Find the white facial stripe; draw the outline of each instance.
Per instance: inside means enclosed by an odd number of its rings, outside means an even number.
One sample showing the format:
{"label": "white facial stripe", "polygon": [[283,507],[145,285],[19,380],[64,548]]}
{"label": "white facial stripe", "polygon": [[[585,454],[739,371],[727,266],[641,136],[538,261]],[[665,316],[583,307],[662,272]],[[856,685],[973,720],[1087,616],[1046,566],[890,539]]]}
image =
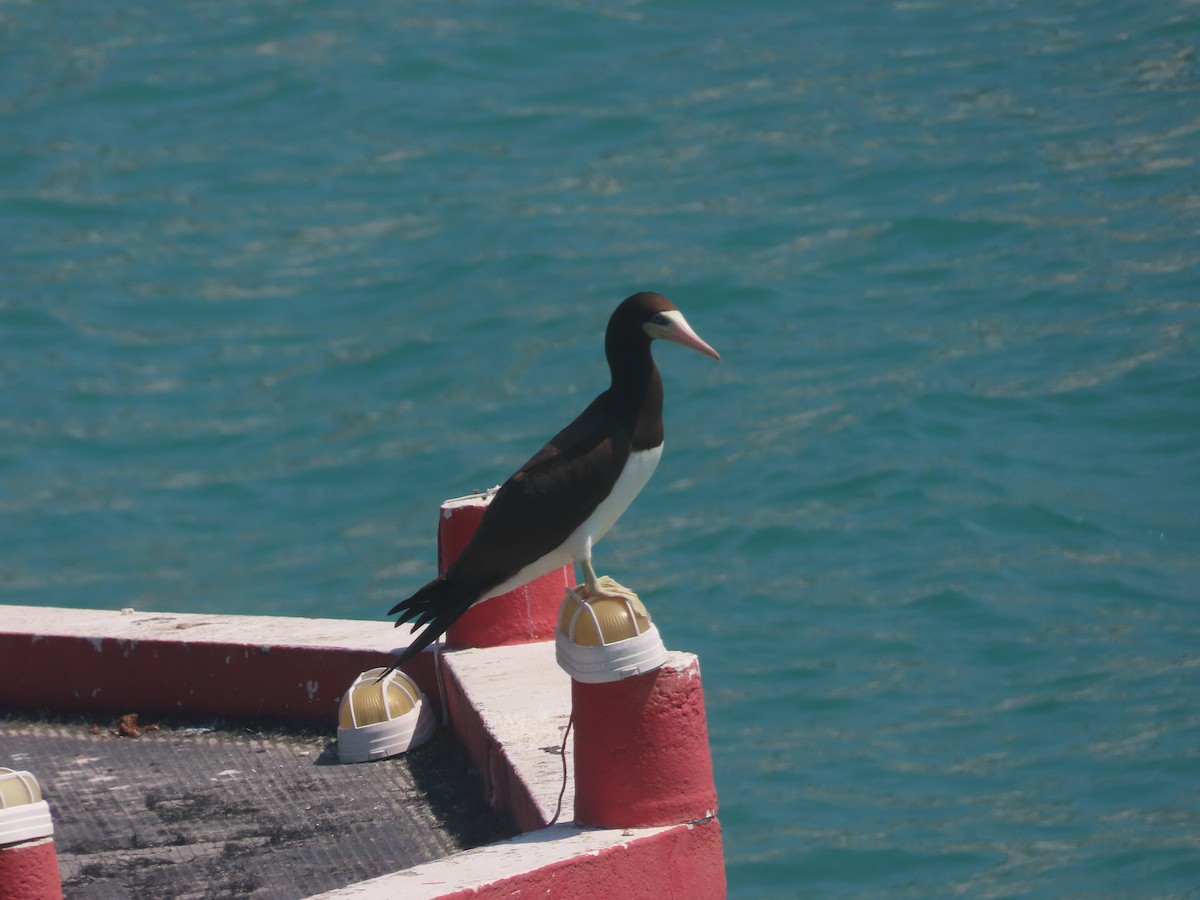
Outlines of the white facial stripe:
{"label": "white facial stripe", "polygon": [[647,322],[643,325],[643,329],[654,339],[663,339],[676,330],[682,328],[686,333],[691,331],[682,313],[678,310],[669,310],[658,314],[668,320],[668,324],[664,325],[657,324],[653,321]]}

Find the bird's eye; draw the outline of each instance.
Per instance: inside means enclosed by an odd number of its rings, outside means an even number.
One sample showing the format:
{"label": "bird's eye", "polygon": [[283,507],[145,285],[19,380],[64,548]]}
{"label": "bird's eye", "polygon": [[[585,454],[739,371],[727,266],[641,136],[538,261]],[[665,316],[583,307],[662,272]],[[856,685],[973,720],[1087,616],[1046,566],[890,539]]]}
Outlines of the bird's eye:
{"label": "bird's eye", "polygon": [[665,313],[659,312],[651,319],[652,323],[658,326],[665,327],[669,325],[669,320]]}

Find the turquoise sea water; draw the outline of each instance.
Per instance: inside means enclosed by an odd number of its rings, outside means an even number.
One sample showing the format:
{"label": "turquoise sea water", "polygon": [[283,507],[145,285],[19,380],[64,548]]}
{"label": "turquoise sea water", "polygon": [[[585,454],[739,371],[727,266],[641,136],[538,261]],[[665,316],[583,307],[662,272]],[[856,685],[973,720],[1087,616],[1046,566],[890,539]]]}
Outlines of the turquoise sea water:
{"label": "turquoise sea water", "polygon": [[732,897],[1182,897],[1200,886],[1200,70],[1200,8],[1190,2],[513,3],[115,3],[0,4],[0,603],[377,618],[434,573],[437,503],[501,480],[606,384],[600,336],[614,303],[639,288],[663,290],[725,359],[719,364],[669,345],[656,350],[667,388],[667,449],[655,479],[597,551],[598,567],[641,591],[671,646],[701,654]]}

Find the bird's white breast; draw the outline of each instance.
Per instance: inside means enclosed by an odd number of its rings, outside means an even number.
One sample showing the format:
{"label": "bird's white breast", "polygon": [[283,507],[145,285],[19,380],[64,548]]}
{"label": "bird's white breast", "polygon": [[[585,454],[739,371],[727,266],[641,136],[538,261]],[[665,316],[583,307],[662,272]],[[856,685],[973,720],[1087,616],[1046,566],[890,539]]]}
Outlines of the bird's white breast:
{"label": "bird's white breast", "polygon": [[567,545],[579,551],[577,559],[588,550],[581,541],[586,537],[589,545],[600,540],[629,506],[651,477],[656,468],[662,453],[663,445],[646,450],[631,452],[621,473],[608,496],[600,503],[592,514],[573,534]]}

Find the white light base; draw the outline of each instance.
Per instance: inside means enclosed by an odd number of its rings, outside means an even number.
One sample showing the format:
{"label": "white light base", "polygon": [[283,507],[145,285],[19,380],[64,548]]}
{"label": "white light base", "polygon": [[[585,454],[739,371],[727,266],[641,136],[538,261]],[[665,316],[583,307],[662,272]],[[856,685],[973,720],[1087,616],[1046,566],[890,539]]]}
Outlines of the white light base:
{"label": "white light base", "polygon": [[33,803],[21,804],[0,810],[0,847],[53,836],[53,825],[48,803],[43,800]]}
{"label": "white light base", "polygon": [[556,634],[556,658],[558,663],[574,680],[584,683],[605,683],[618,681],[646,673],[662,666],[668,660],[668,654],[655,625],[651,624],[644,632],[634,637],[598,646],[583,646],[576,644],[560,630]]}
{"label": "white light base", "polygon": [[437,728],[437,720],[429,703],[422,698],[410,712],[397,718],[355,728],[339,727],[337,733],[338,756],[341,763],[352,763],[367,762],[392,756],[414,748],[425,742]]}

